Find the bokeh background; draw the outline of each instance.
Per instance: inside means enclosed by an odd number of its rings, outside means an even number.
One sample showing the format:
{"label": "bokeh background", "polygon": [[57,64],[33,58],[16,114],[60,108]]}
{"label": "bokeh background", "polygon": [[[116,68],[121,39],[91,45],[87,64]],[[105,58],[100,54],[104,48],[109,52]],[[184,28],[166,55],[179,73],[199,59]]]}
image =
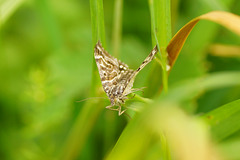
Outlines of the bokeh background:
{"label": "bokeh background", "polygon": [[[64,151],[64,146],[77,116],[81,113],[84,102],[75,102],[89,97],[89,92],[91,85],[92,66],[93,60],[93,47],[91,29],[91,21],[89,1],[83,0],[2,0],[0,4],[0,90],[0,160],[57,159]],[[240,71],[240,58],[236,56],[224,57],[211,55],[216,52],[215,44],[240,46],[240,37],[215,23],[203,21],[198,24],[190,35],[169,77],[169,85],[191,78],[198,77],[208,73],[233,70]],[[122,38],[120,50],[120,59],[134,69],[138,67],[152,49],[151,36],[151,26],[149,9],[147,0],[124,1],[123,12]],[[78,159],[102,159],[111,149],[127,123],[126,118],[117,116],[117,113],[104,109],[101,113],[88,136],[82,149],[77,154]],[[172,0],[172,25],[174,33],[193,18],[212,10],[224,10],[240,15],[240,0]],[[236,99],[240,99],[240,87],[216,89],[215,90],[204,93],[186,106],[186,110],[191,113],[201,114]],[[112,53],[112,42],[114,2],[104,0],[104,7],[107,50]],[[145,86],[150,65],[139,74],[133,86],[140,87]],[[85,127],[80,129],[84,131]],[[106,101],[106,105],[110,104]]]}

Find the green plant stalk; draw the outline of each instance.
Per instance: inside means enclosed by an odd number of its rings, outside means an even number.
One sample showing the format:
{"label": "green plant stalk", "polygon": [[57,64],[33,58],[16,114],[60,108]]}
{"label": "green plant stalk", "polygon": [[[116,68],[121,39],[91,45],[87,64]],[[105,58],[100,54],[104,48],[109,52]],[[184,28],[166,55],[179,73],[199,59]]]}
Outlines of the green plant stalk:
{"label": "green plant stalk", "polygon": [[[149,88],[151,88],[156,87],[158,91],[159,90],[161,89],[161,85],[163,84],[163,87],[166,93],[168,90],[168,76],[167,65],[168,65],[166,48],[168,44],[171,39],[172,35],[171,31],[172,31],[171,25],[170,0],[149,0],[149,4],[151,19],[151,25],[152,39],[153,45],[157,44],[160,56],[158,56],[160,59],[162,70],[162,82],[160,79],[161,77],[158,77],[160,83],[148,83],[151,85],[156,85],[154,86],[149,86]],[[171,156],[170,156],[168,144],[166,138],[164,134],[161,134],[161,142],[162,148],[164,155],[165,160],[171,159]],[[151,81],[151,77],[156,77],[156,72],[151,72],[150,77],[148,80]],[[156,71],[159,66],[155,63],[154,69],[153,67],[153,71]],[[155,86],[158,85],[157,87]]]}
{"label": "green plant stalk", "polygon": [[98,100],[94,100],[96,101],[90,101],[84,105],[82,110],[78,116],[75,123],[71,129],[71,130],[68,137],[63,149],[62,154],[60,158],[61,159],[65,160],[74,159],[78,156],[82,149],[88,136],[89,136],[89,133],[92,129],[97,120],[98,117],[100,113],[104,107],[100,106],[99,104],[100,104]]}
{"label": "green plant stalk", "polygon": [[[73,126],[71,130],[63,148],[63,154],[61,155],[61,159],[75,159],[81,151],[90,132],[96,122],[97,119],[99,115],[103,108],[104,108],[102,103],[99,103],[99,99],[94,101],[89,101],[85,103],[82,110],[79,114],[76,121]],[[93,52],[94,50],[95,44],[96,44],[99,39],[104,47],[105,45],[105,35],[104,22],[103,5],[103,1],[101,0],[90,0],[91,19],[92,23],[92,28]],[[95,61],[94,57],[92,52],[91,54],[93,58],[92,79],[91,91],[90,95],[94,97],[99,96],[99,92],[98,91],[101,86],[98,70]]]}
{"label": "green plant stalk", "polygon": [[171,39],[171,23],[170,4],[170,0],[154,0],[154,14],[156,25],[154,29],[154,33],[155,37],[158,47],[159,50],[162,55],[162,67],[163,71],[162,73],[163,83],[163,87],[166,92],[167,92],[168,88],[168,79],[167,66],[168,64],[167,59],[167,55],[166,48],[168,44]]}
{"label": "green plant stalk", "polygon": [[153,100],[146,98],[143,97],[137,94],[134,95],[134,100],[135,100],[145,103],[153,103]]}
{"label": "green plant stalk", "polygon": [[91,19],[92,31],[92,35],[93,49],[98,40],[98,24],[97,9],[97,5],[96,0],[90,0],[90,9]]}
{"label": "green plant stalk", "polygon": [[104,1],[100,0],[95,1],[97,2],[97,18],[98,26],[97,24],[98,30],[98,40],[100,40],[104,48],[105,47],[106,47],[105,35],[105,31],[104,18],[103,6],[103,2]]}
{"label": "green plant stalk", "polygon": [[[156,73],[159,73],[159,75],[162,75],[162,68],[161,70],[162,63],[160,51],[159,50],[159,54],[156,54],[156,61],[153,61],[153,64],[151,68],[149,76],[147,80],[147,85],[145,86],[148,86],[145,91],[145,96],[151,98],[149,97],[153,97],[158,92],[159,88],[154,86],[161,84],[162,84],[162,78],[154,75],[156,75]],[[155,39],[156,35],[154,31],[155,25],[154,11],[153,6],[153,1],[151,0],[149,0],[149,5],[151,21],[151,32],[153,48],[156,43],[156,40],[158,39]],[[159,49],[159,46],[158,47]]]}
{"label": "green plant stalk", "polygon": [[[90,0],[91,19],[92,27],[92,32],[93,50],[92,54],[94,51],[94,47],[98,40],[100,40],[103,46],[105,46],[105,32],[104,19],[103,8],[103,4],[102,0]],[[94,56],[94,54],[93,53],[92,79],[91,87],[91,91],[90,95],[93,96],[97,96],[97,91],[99,87],[101,87],[98,70],[96,64]]]}
{"label": "green plant stalk", "polygon": [[147,129],[145,123],[145,119],[139,118],[135,119],[135,117],[127,126],[122,133],[119,138],[113,149],[111,151],[105,158],[105,160],[126,160],[141,159],[144,155],[150,145],[152,134],[152,132]]}
{"label": "green plant stalk", "polygon": [[[166,92],[167,92],[168,88],[168,79],[167,64],[168,66],[166,48],[168,44],[171,39],[172,34],[171,33],[171,22],[170,5],[170,1],[168,0],[149,0],[149,4],[151,19],[151,23],[152,37],[153,45],[157,44],[160,55],[160,59],[162,66],[162,71],[163,69],[162,76],[163,87]],[[149,76],[151,77],[156,76],[152,74],[157,74],[154,72]],[[158,83],[158,90],[159,90],[162,84],[160,82],[160,86]],[[154,83],[152,83],[152,85],[157,85]],[[153,66],[157,68],[157,65]]]}
{"label": "green plant stalk", "polygon": [[175,1],[171,1],[171,16],[172,22],[171,20],[172,24],[171,22],[172,26],[171,24],[172,28],[172,32],[174,32],[174,31],[178,17],[178,11],[180,0],[173,0]]}
{"label": "green plant stalk", "polygon": [[[150,71],[149,77],[148,77],[146,86],[148,86],[145,91],[145,96],[151,98],[155,96],[159,91],[160,88],[156,87],[157,86],[160,84],[162,84],[162,77],[156,76],[156,72],[157,73],[160,75],[162,75],[162,67],[161,69],[162,63],[162,54],[160,54],[160,51],[158,48],[159,52],[156,56],[157,57],[156,60],[158,61],[153,61],[153,64]],[[154,12],[153,1],[151,0],[149,0],[149,5],[151,21],[151,28],[152,42],[153,48],[156,43],[157,45],[157,39],[155,38],[156,36],[155,31],[154,33],[155,27],[155,19]],[[159,48],[159,44],[158,47]]]}
{"label": "green plant stalk", "polygon": [[112,41],[113,51],[113,55],[116,57],[120,56],[119,55],[119,51],[121,39],[122,27],[122,12],[123,4],[123,0],[115,0],[114,14],[113,25]]}
{"label": "green plant stalk", "polygon": [[[115,0],[114,12],[113,21],[112,40],[112,46],[114,58],[119,56],[119,51],[121,40],[122,19],[122,14],[123,0]],[[105,116],[104,121],[106,127],[104,129],[104,145],[103,149],[106,153],[108,152],[108,148],[114,140],[115,139],[114,135],[116,134],[116,128],[118,127],[116,124],[117,117],[110,115],[106,112],[107,115]]]}
{"label": "green plant stalk", "polygon": [[96,0],[90,0],[90,6],[91,16],[92,32],[92,40],[93,44],[92,49],[92,53],[91,53],[93,58],[92,65],[92,74],[91,91],[90,96],[96,96],[97,88],[98,84],[97,83],[98,70],[94,59],[94,54],[92,54],[94,51],[95,44],[97,43],[98,39],[98,26],[97,9],[97,5]]}

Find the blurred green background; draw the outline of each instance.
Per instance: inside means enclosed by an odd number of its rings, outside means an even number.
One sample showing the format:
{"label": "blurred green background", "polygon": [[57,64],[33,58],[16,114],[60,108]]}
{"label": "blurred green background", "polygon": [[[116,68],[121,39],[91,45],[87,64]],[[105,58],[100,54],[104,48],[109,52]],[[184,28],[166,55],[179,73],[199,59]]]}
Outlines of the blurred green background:
{"label": "blurred green background", "polygon": [[[91,29],[91,21],[89,1],[85,0],[50,0],[2,0],[0,3],[1,7],[0,18],[0,115],[0,160],[57,159],[63,152],[70,132],[85,102],[75,102],[88,97],[91,83],[93,56],[93,49]],[[198,77],[208,73],[233,70],[240,71],[240,58],[234,57],[228,58],[209,55],[209,46],[215,43],[240,46],[240,37],[214,23],[203,21],[198,24],[190,35],[169,77],[169,86],[192,77]],[[151,50],[151,26],[149,9],[147,0],[124,1],[123,12],[122,40],[120,50],[120,59],[134,69],[138,67]],[[82,148],[77,155],[77,159],[102,159],[113,147],[128,121],[124,116],[117,116],[116,112],[104,109],[98,117]],[[212,10],[224,10],[240,15],[240,0],[172,0],[172,25],[174,34],[185,24],[193,18]],[[187,104],[185,109],[191,113],[201,114],[224,104],[240,98],[240,87],[224,88],[207,92]],[[104,1],[104,9],[106,36],[106,48],[111,54],[114,1]],[[137,77],[134,86],[144,88],[151,65],[148,65]],[[102,100],[105,106],[109,105],[109,101]],[[83,132],[86,128],[80,128]],[[75,140],[78,140],[76,135]]]}

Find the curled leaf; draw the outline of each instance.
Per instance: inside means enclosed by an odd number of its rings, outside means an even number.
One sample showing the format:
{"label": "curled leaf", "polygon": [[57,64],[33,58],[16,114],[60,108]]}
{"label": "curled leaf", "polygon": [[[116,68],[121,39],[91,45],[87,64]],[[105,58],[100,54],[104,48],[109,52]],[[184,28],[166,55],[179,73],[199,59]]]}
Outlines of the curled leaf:
{"label": "curled leaf", "polygon": [[171,67],[172,68],[188,36],[196,24],[201,20],[208,20],[219,24],[227,28],[237,34],[240,35],[240,16],[230,13],[221,11],[214,11],[200,16],[192,20],[180,29],[171,40],[168,45],[167,48],[169,64]]}

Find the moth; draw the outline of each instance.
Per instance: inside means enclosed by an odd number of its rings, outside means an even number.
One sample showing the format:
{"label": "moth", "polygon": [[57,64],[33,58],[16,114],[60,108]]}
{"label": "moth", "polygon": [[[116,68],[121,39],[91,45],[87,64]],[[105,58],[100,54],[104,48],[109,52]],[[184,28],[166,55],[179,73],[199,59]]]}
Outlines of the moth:
{"label": "moth", "polygon": [[[133,85],[136,75],[150,62],[151,62],[158,51],[157,46],[154,47],[154,48],[144,61],[142,63],[137,70],[128,69],[130,68],[124,63],[110,55],[102,46],[100,42],[101,41],[98,41],[94,49],[94,54],[95,60],[97,65],[103,88],[111,102],[111,105],[110,105],[105,108],[112,110],[118,111],[119,116],[124,113],[127,109],[126,109],[122,111],[122,109],[121,105],[124,104],[125,100],[129,98],[126,97],[131,93],[132,93],[137,90],[136,89],[132,89]],[[114,108],[112,107],[116,106],[119,108]]]}

